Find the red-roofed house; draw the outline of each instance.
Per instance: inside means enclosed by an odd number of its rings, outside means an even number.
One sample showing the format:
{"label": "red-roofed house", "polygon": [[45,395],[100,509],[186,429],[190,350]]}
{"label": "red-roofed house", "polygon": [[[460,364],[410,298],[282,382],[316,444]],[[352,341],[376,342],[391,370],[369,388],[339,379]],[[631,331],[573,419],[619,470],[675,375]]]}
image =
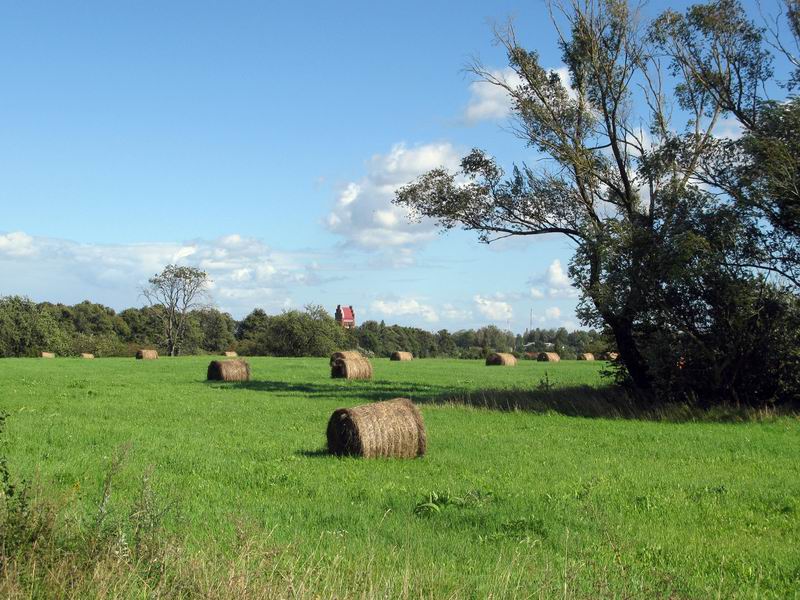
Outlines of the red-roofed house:
{"label": "red-roofed house", "polygon": [[355,314],[352,306],[345,306],[337,305],[335,313],[335,319],[343,328],[355,328]]}

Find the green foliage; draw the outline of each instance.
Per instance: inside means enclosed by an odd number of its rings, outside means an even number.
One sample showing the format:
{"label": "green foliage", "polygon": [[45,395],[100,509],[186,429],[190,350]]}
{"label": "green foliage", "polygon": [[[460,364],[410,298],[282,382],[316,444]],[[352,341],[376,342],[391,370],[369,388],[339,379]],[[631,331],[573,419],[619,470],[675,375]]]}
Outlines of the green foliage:
{"label": "green foliage", "polygon": [[61,328],[48,309],[34,303],[29,299],[17,296],[0,297],[0,357],[28,356],[32,357],[43,351],[54,352],[60,355],[69,354],[69,339],[67,333]]}

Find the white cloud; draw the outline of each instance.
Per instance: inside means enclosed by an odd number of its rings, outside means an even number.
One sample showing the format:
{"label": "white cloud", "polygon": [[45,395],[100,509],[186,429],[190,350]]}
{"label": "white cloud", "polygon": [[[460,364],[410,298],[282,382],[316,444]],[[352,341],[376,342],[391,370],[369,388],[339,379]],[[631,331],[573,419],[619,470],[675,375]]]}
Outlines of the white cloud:
{"label": "white cloud", "polygon": [[482,297],[481,295],[476,295],[473,299],[477,310],[485,317],[494,321],[507,321],[513,317],[513,310],[511,305],[507,302],[499,300]]}
{"label": "white cloud", "polygon": [[18,231],[19,232],[11,232],[0,236],[0,256],[21,257],[32,256],[36,254],[36,250],[33,238],[26,233]]}
{"label": "white cloud", "polygon": [[532,299],[542,299],[546,296],[550,298],[576,298],[579,294],[577,289],[573,286],[569,277],[563,268],[559,259],[554,259],[548,267],[543,275],[533,279],[531,282],[536,284],[530,291]]}
{"label": "white cloud", "polygon": [[394,300],[377,300],[372,303],[370,308],[372,312],[387,316],[421,316],[426,322],[436,322],[439,318],[437,313],[434,308],[429,305],[424,304],[413,298]]}
{"label": "white cloud", "polygon": [[[510,117],[513,106],[513,99],[506,87],[482,80],[470,83],[470,98],[464,113],[464,119],[471,124],[486,120],[500,120]],[[519,75],[510,66],[502,69],[490,70],[489,75],[512,88],[519,88],[523,82]],[[557,74],[561,82],[565,87],[570,98],[577,99],[577,93],[571,85],[569,72],[567,67],[563,65],[550,70]]]}
{"label": "white cloud", "polygon": [[371,249],[409,247],[428,241],[435,236],[435,227],[430,221],[417,224],[408,222],[406,210],[392,204],[396,190],[429,170],[441,167],[456,169],[461,158],[450,143],[438,143],[409,148],[403,144],[394,145],[388,154],[376,154],[367,163],[367,173],[360,181],[348,183],[342,190],[332,211],[325,220],[325,225],[330,231],[342,235],[349,243],[362,248]]}
{"label": "white cloud", "polygon": [[22,232],[0,234],[0,294],[26,294],[53,301],[76,302],[87,298],[118,306],[131,306],[140,302],[140,286],[170,263],[190,265],[205,270],[213,282],[211,289],[213,300],[217,301],[222,309],[238,314],[258,306],[278,308],[283,305],[289,288],[319,282],[318,266],[307,256],[274,252],[260,240],[234,234],[213,240],[196,240],[186,243],[83,244],[56,238],[34,237]]}
{"label": "white cloud", "polygon": [[472,319],[472,311],[459,308],[450,303],[446,303],[442,305],[441,314],[446,320],[461,321]]}
{"label": "white cloud", "polygon": [[[504,119],[510,115],[512,106],[512,99],[508,91],[504,87],[482,80],[471,82],[469,87],[471,96],[465,111],[464,116],[467,122],[474,123],[483,120],[491,120]],[[507,67],[501,70],[494,70],[490,71],[491,76],[506,83],[512,87],[518,87],[521,83],[521,79],[513,69]]]}
{"label": "white cloud", "polygon": [[545,310],[545,316],[550,319],[557,319],[561,316],[561,312],[559,308],[557,307],[551,307]]}

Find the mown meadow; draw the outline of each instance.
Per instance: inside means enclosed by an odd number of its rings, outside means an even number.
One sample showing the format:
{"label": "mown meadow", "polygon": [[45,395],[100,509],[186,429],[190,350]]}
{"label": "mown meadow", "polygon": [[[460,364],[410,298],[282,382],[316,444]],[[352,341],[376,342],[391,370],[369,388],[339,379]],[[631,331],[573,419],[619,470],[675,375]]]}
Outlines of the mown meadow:
{"label": "mown meadow", "polygon": [[[206,383],[207,356],[152,360],[7,359],[0,362],[0,409],[8,413],[2,448],[13,480],[32,479],[32,506],[47,503],[52,513],[50,553],[20,549],[16,557],[6,555],[0,595],[24,597],[83,596],[114,597],[408,597],[413,598],[562,597],[797,598],[800,583],[800,421],[796,416],[740,412],[644,411],[633,408],[600,376],[606,363],[566,361],[556,364],[521,361],[516,368],[486,367],[480,361],[428,359],[399,364],[375,358],[373,381],[331,380],[326,359],[250,358],[254,380],[247,383]],[[324,450],[326,421],[335,408],[401,396],[420,404],[428,432],[428,455],[416,460],[367,460],[329,457]]]}

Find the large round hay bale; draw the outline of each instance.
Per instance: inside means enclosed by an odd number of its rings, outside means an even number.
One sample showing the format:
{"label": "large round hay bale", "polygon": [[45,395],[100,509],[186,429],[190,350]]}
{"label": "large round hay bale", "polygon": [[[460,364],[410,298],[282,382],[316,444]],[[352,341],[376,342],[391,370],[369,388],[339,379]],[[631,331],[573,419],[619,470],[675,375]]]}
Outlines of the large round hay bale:
{"label": "large round hay bale", "polygon": [[620,355],[616,352],[607,352],[605,356],[605,360],[612,361],[616,361]]}
{"label": "large round hay bale", "polygon": [[228,360],[218,361],[214,360],[209,364],[207,372],[207,379],[218,381],[250,381],[250,364],[243,360]]}
{"label": "large round hay bale", "polygon": [[94,354],[90,353],[81,353],[80,356],[81,359],[93,359],[95,358]]}
{"label": "large round hay bale", "polygon": [[332,378],[359,379],[372,379],[372,366],[368,359],[356,351],[347,351],[345,352],[338,352],[333,354],[330,361]]}
{"label": "large round hay bale", "polygon": [[151,349],[141,349],[136,352],[136,360],[154,360],[159,358],[158,351]]}
{"label": "large round hay bale", "polygon": [[397,398],[390,400],[349,408],[338,408],[330,417],[327,428],[328,451],[336,456],[353,455],[368,458],[385,457],[414,458],[425,454],[427,445],[425,428],[421,413],[409,399]]}
{"label": "large round hay bale", "polygon": [[225,351],[224,354],[225,357],[238,357],[238,356],[237,352],[233,351]]}
{"label": "large round hay bale", "polygon": [[413,354],[410,352],[400,351],[396,351],[391,354],[390,359],[392,361],[409,361],[413,360]]}
{"label": "large round hay bale", "polygon": [[594,361],[595,359],[594,355],[591,353],[582,353],[577,355],[577,359],[579,360],[588,361]]}
{"label": "large round hay bale", "polygon": [[538,355],[537,360],[541,362],[560,362],[560,357],[557,353],[553,352],[540,352]]}
{"label": "large round hay bale", "polygon": [[513,354],[507,353],[492,353],[487,356],[486,361],[486,366],[516,366],[517,362],[516,358]]}
{"label": "large round hay bale", "polygon": [[44,352],[40,352],[40,358],[51,359],[55,358],[55,353],[47,352],[42,351]]}

